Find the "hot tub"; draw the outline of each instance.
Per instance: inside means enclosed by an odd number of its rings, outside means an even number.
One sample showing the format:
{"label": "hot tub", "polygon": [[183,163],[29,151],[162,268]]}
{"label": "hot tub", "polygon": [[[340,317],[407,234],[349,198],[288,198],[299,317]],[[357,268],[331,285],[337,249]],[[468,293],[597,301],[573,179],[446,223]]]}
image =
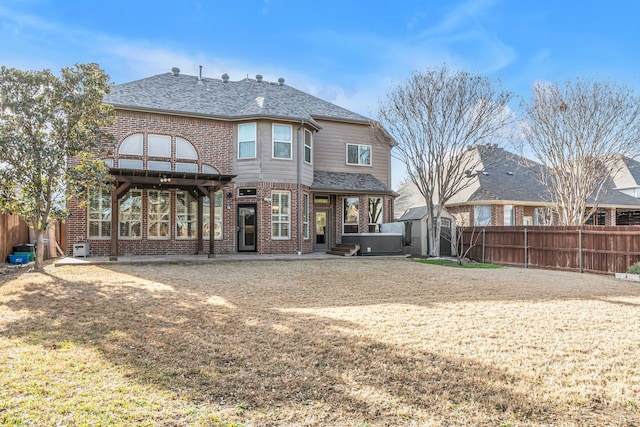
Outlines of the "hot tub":
{"label": "hot tub", "polygon": [[400,233],[358,233],[354,234],[346,234],[342,236],[342,243],[351,244],[357,244],[361,246],[358,255],[368,256],[366,255],[400,255],[404,254],[404,236]]}

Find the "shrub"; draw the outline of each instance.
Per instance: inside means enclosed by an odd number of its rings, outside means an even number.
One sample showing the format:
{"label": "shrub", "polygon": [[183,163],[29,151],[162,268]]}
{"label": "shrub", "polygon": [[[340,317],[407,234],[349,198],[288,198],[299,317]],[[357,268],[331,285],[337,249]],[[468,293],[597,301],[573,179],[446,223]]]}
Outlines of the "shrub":
{"label": "shrub", "polygon": [[637,262],[633,264],[628,268],[628,273],[631,274],[640,274],[640,262]]}

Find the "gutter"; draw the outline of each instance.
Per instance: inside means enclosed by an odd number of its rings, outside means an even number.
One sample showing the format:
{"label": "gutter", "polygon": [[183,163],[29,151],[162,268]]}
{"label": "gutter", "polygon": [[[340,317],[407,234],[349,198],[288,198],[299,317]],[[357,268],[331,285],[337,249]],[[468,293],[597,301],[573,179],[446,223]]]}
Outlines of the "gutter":
{"label": "gutter", "polygon": [[304,210],[302,206],[301,181],[301,175],[302,157],[304,153],[303,141],[301,137],[301,132],[306,121],[302,120],[297,130],[298,145],[297,166],[297,237],[297,255],[302,256],[302,236],[301,238],[303,221],[302,215]]}

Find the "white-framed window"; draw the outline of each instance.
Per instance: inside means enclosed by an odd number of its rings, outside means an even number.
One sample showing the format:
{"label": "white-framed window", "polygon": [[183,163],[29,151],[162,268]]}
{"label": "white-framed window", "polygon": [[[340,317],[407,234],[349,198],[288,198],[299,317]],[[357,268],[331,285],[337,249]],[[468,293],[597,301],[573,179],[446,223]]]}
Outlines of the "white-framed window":
{"label": "white-framed window", "polygon": [[310,232],[309,219],[310,214],[309,211],[309,196],[307,193],[303,193],[303,238],[305,239],[309,239]]}
{"label": "white-framed window", "polygon": [[238,159],[248,159],[256,157],[256,123],[249,123],[245,124],[238,124]]}
{"label": "white-framed window", "polygon": [[[199,168],[197,151],[194,145],[186,139],[178,136],[151,134],[136,133],[128,136],[123,140],[118,149],[117,156],[118,167],[125,169],[141,169],[166,171],[191,172],[198,172]],[[111,159],[111,168],[113,165],[113,159]],[[205,172],[203,164],[203,172]]]}
{"label": "white-framed window", "polygon": [[[215,194],[214,219],[214,226],[215,230],[214,235],[215,240],[223,240],[223,194],[222,190],[218,190]],[[203,238],[208,239],[210,238],[210,201],[209,197],[203,197]]]}
{"label": "white-framed window", "polygon": [[137,133],[129,136],[124,139],[120,145],[118,150],[118,154],[123,155],[128,155],[143,156],[143,133]]}
{"label": "white-framed window", "polygon": [[147,136],[148,146],[148,156],[153,157],[160,157],[171,158],[171,150],[172,146],[171,141],[171,136],[167,135],[150,134]]}
{"label": "white-framed window", "polygon": [[119,206],[119,237],[123,239],[142,239],[142,191],[133,189],[135,190],[130,190],[120,199]]}
{"label": "white-framed window", "polygon": [[348,165],[371,166],[371,145],[347,144],[346,147],[346,161]]}
{"label": "white-framed window", "polygon": [[170,217],[171,213],[170,198],[170,192],[162,190],[148,190],[147,194],[148,228],[148,239],[170,239]]}
{"label": "white-framed window", "polygon": [[176,239],[193,239],[197,237],[197,222],[198,204],[196,199],[188,191],[176,191]]}
{"label": "white-framed window", "polygon": [[271,194],[272,203],[271,204],[272,208],[271,221],[271,235],[273,240],[285,240],[290,239],[290,221],[291,223],[290,212],[291,195],[290,191],[273,190]]}
{"label": "white-framed window", "polygon": [[359,229],[359,197],[348,197],[344,199],[344,204],[343,227],[343,233],[358,233]]}
{"label": "white-framed window", "polygon": [[504,205],[503,209],[504,215],[504,225],[507,226],[512,226],[515,224],[514,219],[514,206],[512,205]]}
{"label": "white-framed window", "polygon": [[195,148],[189,141],[181,137],[176,137],[176,158],[181,159],[197,160],[198,158],[197,150]]}
{"label": "white-framed window", "polygon": [[304,161],[308,164],[312,164],[312,135],[311,131],[305,129],[304,134]]}
{"label": "white-framed window", "polygon": [[95,239],[103,239],[110,238],[111,234],[111,195],[109,191],[102,189],[92,189],[89,190],[88,217],[88,238]]}
{"label": "white-framed window", "polygon": [[273,158],[280,159],[292,159],[292,126],[288,125],[273,124],[272,128],[273,140]]}
{"label": "white-framed window", "polygon": [[474,207],[474,224],[477,226],[491,226],[491,206],[487,205],[478,205]]}
{"label": "white-framed window", "polygon": [[369,223],[368,232],[380,232],[380,226],[383,221],[383,197],[369,197]]}

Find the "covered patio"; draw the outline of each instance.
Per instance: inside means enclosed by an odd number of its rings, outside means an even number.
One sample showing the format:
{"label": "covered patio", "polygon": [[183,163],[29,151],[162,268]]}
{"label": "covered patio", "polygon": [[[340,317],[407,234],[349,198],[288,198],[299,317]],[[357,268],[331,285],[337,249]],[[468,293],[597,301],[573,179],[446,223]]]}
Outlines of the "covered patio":
{"label": "covered patio", "polygon": [[[210,201],[214,200],[217,191],[231,182],[235,175],[214,174],[206,173],[131,169],[111,168],[110,173],[113,177],[114,188],[111,193],[112,200],[111,207],[111,230],[119,230],[119,200],[131,189],[176,189],[189,192],[197,201],[198,205],[197,240],[198,254],[202,255],[205,253],[203,240],[204,197],[209,197]],[[109,261],[118,261],[118,245],[119,241],[117,232],[111,232]],[[210,202],[209,207],[210,211],[209,220],[209,230],[214,230],[214,203]],[[215,258],[215,240],[212,236],[209,240],[208,258]]]}

